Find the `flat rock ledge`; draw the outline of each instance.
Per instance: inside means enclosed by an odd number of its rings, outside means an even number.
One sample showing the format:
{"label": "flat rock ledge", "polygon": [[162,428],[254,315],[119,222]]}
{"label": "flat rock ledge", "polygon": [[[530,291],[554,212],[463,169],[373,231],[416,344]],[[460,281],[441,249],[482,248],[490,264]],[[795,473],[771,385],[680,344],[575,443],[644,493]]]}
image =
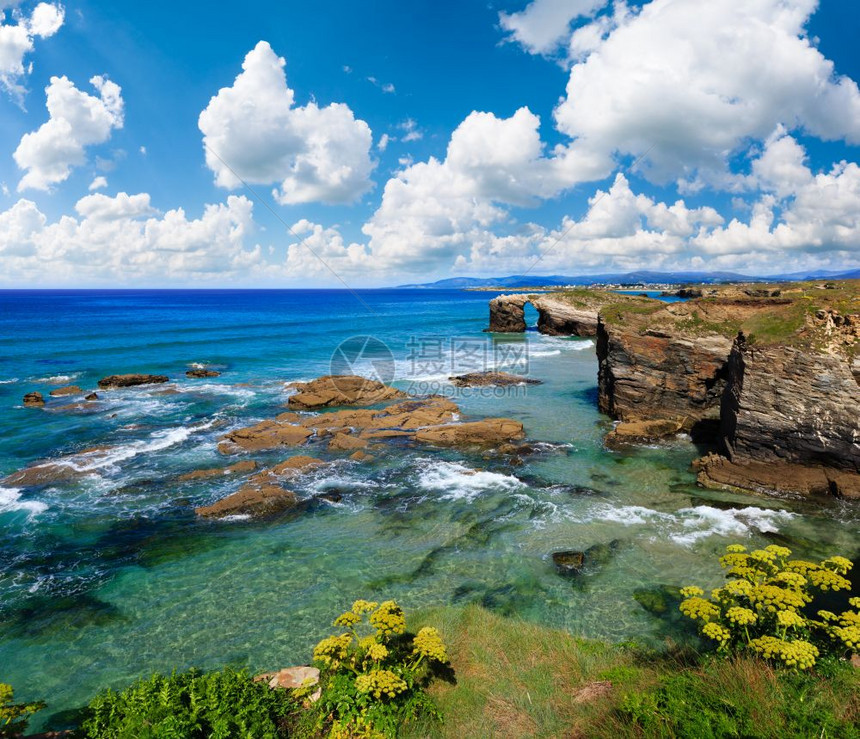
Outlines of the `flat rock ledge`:
{"label": "flat rock ledge", "polygon": [[105,389],[121,388],[151,384],[159,384],[168,382],[169,378],[164,375],[138,374],[121,374],[119,375],[113,375],[102,378],[98,382],[99,387]]}
{"label": "flat rock ledge", "polygon": [[63,387],[57,388],[50,391],[49,395],[53,397],[60,397],[74,395],[81,395],[84,391],[79,386],[73,385],[69,385]]}
{"label": "flat rock ledge", "polygon": [[297,390],[289,399],[288,408],[295,410],[315,410],[329,407],[348,406],[364,406],[409,397],[406,393],[376,381],[353,375],[328,375],[303,383],[293,383],[287,387]]}
{"label": "flat rock ledge", "polygon": [[458,387],[508,386],[527,384],[541,384],[541,381],[527,377],[505,372],[498,371],[486,371],[484,372],[474,372],[456,376],[448,377],[452,384]]}
{"label": "flat rock ledge", "polygon": [[296,494],[283,486],[284,481],[312,468],[324,464],[321,459],[300,455],[288,459],[272,468],[261,471],[247,480],[238,491],[221,499],[210,505],[196,508],[194,513],[205,518],[220,518],[236,515],[246,515],[255,518],[263,518],[276,515],[297,506],[300,501]]}
{"label": "flat rock ledge", "polygon": [[632,444],[645,444],[650,443],[673,436],[683,431],[685,427],[685,419],[659,419],[655,420],[646,420],[619,422],[612,431],[608,433],[604,439],[605,445],[611,449],[617,448]]}
{"label": "flat rock ledge", "polygon": [[860,474],[830,467],[807,465],[789,462],[734,462],[719,454],[710,454],[695,461],[694,468],[698,473],[697,481],[702,487],[765,495],[809,496],[814,495],[835,495],[844,499],[860,500]]}
{"label": "flat rock ledge", "polygon": [[194,379],[211,378],[218,377],[222,374],[215,370],[204,368],[195,368],[185,372],[186,377]]}

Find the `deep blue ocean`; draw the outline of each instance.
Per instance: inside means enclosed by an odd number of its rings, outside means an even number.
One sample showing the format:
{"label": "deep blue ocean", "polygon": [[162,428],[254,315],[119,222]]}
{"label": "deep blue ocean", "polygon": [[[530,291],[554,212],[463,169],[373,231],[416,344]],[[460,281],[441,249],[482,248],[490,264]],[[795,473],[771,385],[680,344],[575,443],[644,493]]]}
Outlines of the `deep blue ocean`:
{"label": "deep blue ocean", "polygon": [[[652,448],[607,452],[601,440],[612,424],[596,408],[597,362],[590,339],[485,334],[491,292],[397,290],[197,291],[0,291],[0,479],[34,464],[55,463],[69,473],[31,488],[0,483],[0,681],[12,683],[20,699],[49,699],[49,707],[32,726],[63,723],[63,717],[106,686],[118,687],[153,670],[231,664],[261,671],[304,662],[333,617],[356,598],[397,598],[407,608],[476,602],[497,611],[608,640],[686,638],[676,615],[656,616],[641,606],[636,595],[692,583],[719,583],[713,556],[729,542],[784,543],[807,555],[856,554],[859,508],[836,501],[796,502],[700,490],[689,465],[699,452],[686,437]],[[232,463],[215,449],[223,433],[282,413],[292,383],[347,368],[361,374],[376,373],[412,393],[442,392],[459,403],[463,417],[508,416],[521,420],[536,451],[517,467],[496,456],[412,446],[393,446],[369,463],[328,455],[334,464],[302,477],[294,490],[308,503],[297,513],[266,521],[199,521],[193,509],[235,491],[237,479],[179,481],[182,473]],[[496,393],[458,391],[446,381],[449,374],[498,367],[526,373],[544,383]],[[558,575],[551,562],[552,551],[591,548],[599,554],[592,569],[576,582]],[[99,377],[132,372],[166,374],[170,383],[121,390],[97,391]],[[100,395],[97,401],[48,396],[52,389],[71,384]],[[255,455],[261,465],[296,453],[327,454],[310,448]],[[219,370],[219,378],[189,379],[184,372],[200,364]],[[21,398],[33,390],[49,398],[44,408],[24,408]],[[338,502],[319,498],[323,492],[338,492]]]}

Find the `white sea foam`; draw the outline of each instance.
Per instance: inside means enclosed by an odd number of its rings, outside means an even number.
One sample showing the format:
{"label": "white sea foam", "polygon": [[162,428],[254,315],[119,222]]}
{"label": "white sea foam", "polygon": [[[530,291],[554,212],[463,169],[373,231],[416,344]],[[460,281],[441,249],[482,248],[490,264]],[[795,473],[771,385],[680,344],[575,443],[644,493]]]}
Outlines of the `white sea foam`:
{"label": "white sea foam", "polygon": [[0,380],[0,385],[11,384],[17,383],[19,381],[18,378],[8,378],[10,379]]}
{"label": "white sea foam", "polygon": [[27,511],[30,516],[34,516],[46,510],[48,506],[44,503],[37,501],[20,501],[21,494],[19,489],[15,488],[8,488],[0,487],[0,513],[16,511],[22,510]]}
{"label": "white sea foam", "polygon": [[192,434],[209,429],[216,423],[217,418],[196,426],[182,426],[153,432],[148,439],[133,441],[126,444],[76,454],[50,463],[57,466],[66,466],[81,474],[91,474],[108,469],[115,468],[121,463],[142,454],[161,451],[186,441]]}
{"label": "white sea foam", "polygon": [[559,349],[550,349],[546,350],[529,350],[529,358],[539,358],[555,356],[561,355],[562,351]]}
{"label": "white sea foam", "polygon": [[779,530],[778,525],[795,517],[795,514],[782,510],[764,509],[753,506],[723,510],[704,505],[683,509],[677,511],[686,532],[670,535],[671,539],[679,544],[690,545],[711,535],[730,536],[745,536],[753,531],[764,532],[775,532]]}
{"label": "white sea foam", "polygon": [[30,381],[34,382],[48,384],[61,384],[68,383],[80,376],[80,373],[73,373],[66,375],[58,375],[38,378],[34,378]]}
{"label": "white sea foam", "polygon": [[638,525],[650,523],[657,521],[670,521],[674,518],[672,514],[661,512],[641,506],[613,506],[609,504],[600,504],[592,510],[593,514],[591,520],[609,521],[626,525]]}
{"label": "white sea foam", "polygon": [[525,484],[516,477],[492,472],[475,470],[459,463],[419,458],[418,462],[423,467],[419,473],[417,482],[418,487],[429,492],[439,492],[443,493],[439,498],[445,500],[455,500],[460,499],[471,500],[487,490],[495,490],[514,491],[525,487]]}

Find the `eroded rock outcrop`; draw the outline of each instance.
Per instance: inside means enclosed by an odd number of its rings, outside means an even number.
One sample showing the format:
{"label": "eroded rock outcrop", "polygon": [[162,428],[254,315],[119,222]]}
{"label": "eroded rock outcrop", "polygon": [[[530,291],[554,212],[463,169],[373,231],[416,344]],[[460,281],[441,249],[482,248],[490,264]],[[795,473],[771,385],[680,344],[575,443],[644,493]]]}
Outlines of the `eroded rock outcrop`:
{"label": "eroded rock outcrop", "polygon": [[597,332],[599,311],[606,306],[618,303],[642,302],[653,303],[650,299],[602,290],[580,289],[542,294],[511,294],[499,296],[489,302],[490,318],[488,332],[523,333],[527,327],[524,312],[526,304],[531,304],[538,312],[537,330],[545,335],[594,337]]}
{"label": "eroded rock outcrop", "polygon": [[626,423],[663,422],[663,435],[656,423],[646,428],[628,427],[616,432],[616,436],[642,436],[647,438],[687,431],[703,437],[714,436],[719,424],[721,396],[725,386],[725,367],[732,344],[731,339],[718,335],[692,336],[664,330],[643,329],[638,325],[620,321],[609,323],[600,320],[597,337],[598,373],[598,402],[601,411]]}
{"label": "eroded rock outcrop", "polygon": [[37,391],[24,394],[22,402],[25,407],[41,407],[45,405],[44,395]]}
{"label": "eroded rock outcrop", "polygon": [[345,406],[361,406],[372,405],[390,400],[408,397],[406,393],[376,381],[353,375],[332,375],[321,377],[309,382],[291,384],[290,387],[298,391],[288,399],[288,407],[297,410],[313,410],[330,407]]}
{"label": "eroded rock outcrop", "polygon": [[478,421],[427,427],[419,430],[414,434],[417,441],[434,445],[449,446],[479,446],[498,445],[521,439],[525,436],[522,423],[508,418],[489,418]]}
{"label": "eroded rock outcrop", "polygon": [[186,377],[194,379],[214,378],[220,376],[221,372],[207,368],[194,368],[185,372]]}
{"label": "eroded rock outcrop", "polygon": [[217,518],[236,515],[250,516],[256,518],[272,516],[296,507],[300,502],[298,496],[292,491],[283,487],[283,483],[309,470],[324,464],[323,460],[303,455],[297,455],[254,475],[247,480],[238,491],[221,499],[210,505],[196,508],[195,512],[202,517]]}
{"label": "eroded rock outcrop", "polygon": [[700,485],[750,491],[805,495],[827,493],[852,498],[860,497],[860,388],[855,355],[860,344],[859,283],[845,281],[831,289],[805,284],[709,289],[705,298],[643,311],[610,310],[601,319],[598,336],[600,409],[622,421],[607,438],[608,445],[642,441],[683,430],[699,431],[703,440],[713,431],[714,452],[696,463]]}
{"label": "eroded rock outcrop", "polygon": [[113,375],[102,378],[98,382],[99,387],[105,389],[121,388],[152,384],[159,384],[168,382],[169,378],[164,375],[140,374],[121,374],[119,375]]}

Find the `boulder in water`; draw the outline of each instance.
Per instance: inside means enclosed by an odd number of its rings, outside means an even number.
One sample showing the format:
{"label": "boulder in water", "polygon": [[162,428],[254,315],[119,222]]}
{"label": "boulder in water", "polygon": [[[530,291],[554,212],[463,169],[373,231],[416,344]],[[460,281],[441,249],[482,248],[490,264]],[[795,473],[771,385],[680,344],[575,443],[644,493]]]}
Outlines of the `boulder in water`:
{"label": "boulder in water", "polygon": [[105,389],[130,387],[151,384],[156,384],[165,383],[169,381],[168,377],[164,375],[140,374],[119,374],[105,377],[98,381],[98,386]]}
{"label": "boulder in water", "polygon": [[45,402],[43,395],[39,392],[35,391],[24,395],[23,400],[23,405],[26,407],[39,407],[44,406]]}

